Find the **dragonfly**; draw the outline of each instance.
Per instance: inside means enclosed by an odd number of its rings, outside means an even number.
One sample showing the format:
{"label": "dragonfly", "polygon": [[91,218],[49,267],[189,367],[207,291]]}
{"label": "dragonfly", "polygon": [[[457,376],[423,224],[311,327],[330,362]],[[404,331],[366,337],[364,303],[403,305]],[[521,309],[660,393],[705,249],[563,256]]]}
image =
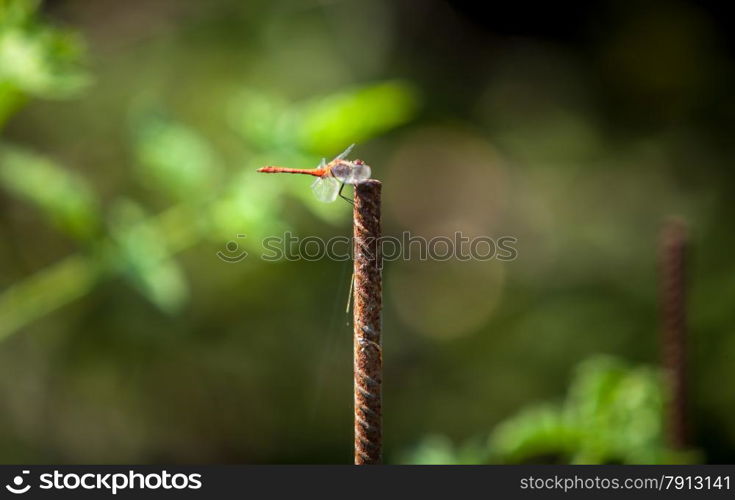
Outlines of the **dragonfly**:
{"label": "dragonfly", "polygon": [[327,164],[324,157],[318,167],[310,169],[294,168],[275,166],[264,166],[256,171],[263,173],[283,173],[311,175],[317,177],[311,186],[316,198],[323,202],[334,202],[338,196],[352,203],[350,199],[341,194],[345,184],[356,185],[370,178],[371,174],[371,168],[361,160],[355,160],[351,161],[346,159],[356,144],[353,144]]}

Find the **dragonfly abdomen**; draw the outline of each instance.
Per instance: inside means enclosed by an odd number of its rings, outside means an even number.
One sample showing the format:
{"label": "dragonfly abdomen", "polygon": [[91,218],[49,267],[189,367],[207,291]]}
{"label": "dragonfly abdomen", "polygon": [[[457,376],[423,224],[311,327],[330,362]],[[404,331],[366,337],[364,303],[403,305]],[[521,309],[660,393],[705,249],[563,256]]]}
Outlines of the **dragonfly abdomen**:
{"label": "dragonfly abdomen", "polygon": [[271,166],[267,166],[260,168],[256,171],[263,173],[280,173],[301,174],[310,175],[320,177],[324,175],[325,171],[324,169],[303,169],[283,167]]}

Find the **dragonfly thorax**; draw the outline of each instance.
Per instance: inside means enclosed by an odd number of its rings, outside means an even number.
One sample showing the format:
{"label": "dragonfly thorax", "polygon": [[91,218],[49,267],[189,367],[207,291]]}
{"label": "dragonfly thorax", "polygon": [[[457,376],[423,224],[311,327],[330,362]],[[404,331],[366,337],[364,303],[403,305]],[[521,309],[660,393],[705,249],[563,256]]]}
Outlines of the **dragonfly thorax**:
{"label": "dragonfly thorax", "polygon": [[357,160],[358,161],[350,162],[344,161],[338,163],[331,168],[331,172],[333,176],[342,182],[348,184],[357,184],[370,178],[371,174],[371,170],[368,165],[361,161]]}

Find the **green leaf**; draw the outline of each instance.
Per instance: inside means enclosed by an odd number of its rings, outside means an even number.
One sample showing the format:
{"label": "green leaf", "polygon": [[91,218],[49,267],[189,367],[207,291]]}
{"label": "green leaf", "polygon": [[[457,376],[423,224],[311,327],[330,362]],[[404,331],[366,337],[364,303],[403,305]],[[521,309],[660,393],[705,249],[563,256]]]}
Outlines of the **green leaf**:
{"label": "green leaf", "polygon": [[98,204],[91,189],[84,179],[73,172],[67,170],[45,157],[5,144],[0,144],[0,182],[6,189],[36,205],[52,223],[56,227],[79,239],[89,239],[99,231]]}
{"label": "green leaf", "polygon": [[50,98],[63,98],[74,94],[87,85],[89,80],[87,73],[79,66],[84,52],[80,39],[72,32],[55,28],[43,22],[38,18],[37,3],[26,0],[5,0],[0,5],[0,86],[9,85],[19,91],[35,96]]}
{"label": "green leaf", "polygon": [[98,278],[98,269],[94,262],[87,258],[79,255],[72,255],[55,263],[23,280],[8,287],[0,295],[0,341],[30,323],[85,295],[92,289]]}
{"label": "green leaf", "polygon": [[415,448],[401,457],[400,463],[404,464],[421,465],[455,465],[461,463],[457,453],[452,443],[447,437],[440,435],[429,435],[423,439]]}
{"label": "green leaf", "polygon": [[563,404],[531,408],[499,425],[491,436],[490,447],[501,462],[525,462],[554,457],[575,463],[663,463],[668,455],[663,438],[663,406],[661,382],[655,372],[645,367],[633,368],[621,361],[607,356],[598,356],[585,361],[579,367]]}
{"label": "green leaf", "polygon": [[337,151],[352,143],[360,143],[410,121],[418,107],[418,94],[413,87],[401,81],[390,81],[355,89],[315,100],[307,104],[303,110],[303,123],[301,131],[301,140],[304,147],[311,151]]}
{"label": "green leaf", "polygon": [[491,435],[489,444],[491,451],[501,462],[510,463],[516,463],[528,461],[566,461],[578,446],[582,437],[578,429],[567,420],[559,408],[547,405],[533,407],[523,411],[516,416],[499,425]]}
{"label": "green leaf", "polygon": [[176,200],[190,201],[207,197],[212,194],[219,173],[215,167],[214,154],[208,142],[192,129],[153,113],[148,113],[135,117],[133,131],[135,150],[138,162],[137,174],[144,184],[166,194]]}
{"label": "green leaf", "polygon": [[111,256],[113,266],[122,272],[141,293],[162,310],[169,313],[178,312],[188,297],[188,287],[182,271],[171,257],[171,253],[163,236],[146,216],[141,207],[129,200],[119,201],[113,208],[110,224],[110,231],[115,247]]}

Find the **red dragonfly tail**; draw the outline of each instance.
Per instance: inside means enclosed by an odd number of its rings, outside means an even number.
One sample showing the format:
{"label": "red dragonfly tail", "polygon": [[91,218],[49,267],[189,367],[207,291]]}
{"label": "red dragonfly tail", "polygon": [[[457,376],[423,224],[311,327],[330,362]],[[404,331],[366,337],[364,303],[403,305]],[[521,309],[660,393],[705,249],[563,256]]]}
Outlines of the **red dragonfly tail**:
{"label": "red dragonfly tail", "polygon": [[263,173],[282,173],[299,174],[303,174],[315,176],[320,177],[324,175],[325,171],[324,169],[303,169],[283,167],[273,166],[266,166],[261,168],[256,171]]}

